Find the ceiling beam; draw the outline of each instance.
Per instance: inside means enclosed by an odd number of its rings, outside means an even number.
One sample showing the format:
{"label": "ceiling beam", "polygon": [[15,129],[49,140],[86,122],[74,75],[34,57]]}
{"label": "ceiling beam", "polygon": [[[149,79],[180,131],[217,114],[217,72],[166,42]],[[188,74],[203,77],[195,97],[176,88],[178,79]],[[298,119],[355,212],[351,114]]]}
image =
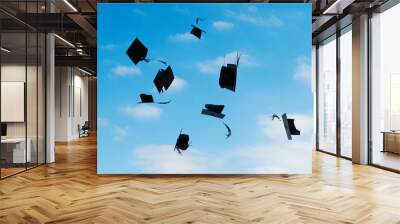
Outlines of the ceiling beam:
{"label": "ceiling beam", "polygon": [[87,56],[55,56],[55,65],[58,66],[64,66],[81,67],[85,67],[89,68],[93,71],[96,71],[97,61],[95,57]]}

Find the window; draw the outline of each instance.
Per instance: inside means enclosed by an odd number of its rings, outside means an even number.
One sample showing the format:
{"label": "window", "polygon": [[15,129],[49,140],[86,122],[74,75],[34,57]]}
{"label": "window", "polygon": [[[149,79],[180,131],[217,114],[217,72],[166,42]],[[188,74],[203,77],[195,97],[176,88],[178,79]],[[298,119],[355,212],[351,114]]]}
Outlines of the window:
{"label": "window", "polygon": [[371,57],[372,62],[371,81],[371,109],[370,114],[372,123],[371,128],[372,151],[370,155],[373,164],[393,169],[400,170],[400,90],[400,65],[399,61],[400,53],[400,34],[398,31],[398,21],[400,21],[400,5],[397,5],[379,14],[374,15],[371,20],[371,38],[372,42]]}
{"label": "window", "polygon": [[341,31],[340,42],[340,107],[340,154],[345,157],[352,158],[352,33],[351,26],[349,26]]}
{"label": "window", "polygon": [[318,149],[332,153],[336,153],[336,75],[336,37],[335,35],[319,45],[318,50],[318,95]]}

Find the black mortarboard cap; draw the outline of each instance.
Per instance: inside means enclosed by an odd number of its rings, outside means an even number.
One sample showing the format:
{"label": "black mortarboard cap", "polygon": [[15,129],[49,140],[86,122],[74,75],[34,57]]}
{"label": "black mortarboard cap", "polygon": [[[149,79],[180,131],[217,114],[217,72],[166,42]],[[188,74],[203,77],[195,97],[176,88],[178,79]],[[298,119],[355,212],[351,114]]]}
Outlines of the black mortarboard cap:
{"label": "black mortarboard cap", "polygon": [[219,84],[221,88],[225,88],[235,92],[236,85],[237,71],[237,65],[235,64],[227,64],[227,66],[222,66],[221,68],[219,80]]}
{"label": "black mortarboard cap", "polygon": [[201,39],[202,32],[204,32],[203,30],[196,26],[192,25],[192,29],[190,33],[199,39]]}
{"label": "black mortarboard cap", "polygon": [[167,90],[172,83],[174,79],[174,75],[171,67],[169,66],[165,69],[160,69],[157,74],[153,82],[154,82],[155,85],[159,93],[160,93]]}
{"label": "black mortarboard cap", "polygon": [[283,122],[288,139],[290,140],[293,138],[290,136],[295,135],[300,135],[300,131],[296,129],[294,122],[294,119],[291,119],[287,118],[287,116],[285,112],[282,116]]}
{"label": "black mortarboard cap", "polygon": [[140,94],[141,103],[154,103],[154,100],[152,95],[144,94]]}
{"label": "black mortarboard cap", "polygon": [[126,53],[133,62],[135,64],[139,63],[141,61],[146,60],[146,58],[148,50],[138,38],[135,38],[135,39],[128,49]]}
{"label": "black mortarboard cap", "polygon": [[145,103],[151,103],[164,104],[168,104],[172,101],[163,101],[155,102],[152,95],[144,94],[143,93],[141,94],[140,95],[141,102],[138,102],[138,104]]}
{"label": "black mortarboard cap", "polygon": [[224,105],[218,105],[210,104],[206,104],[205,107],[207,109],[203,109],[201,113],[205,115],[207,115],[219,118],[221,119],[225,117],[225,116],[222,112],[224,108]]}
{"label": "black mortarboard cap", "polygon": [[188,134],[184,134],[180,133],[177,139],[175,147],[175,150],[178,150],[179,153],[181,153],[180,150],[187,150],[189,146],[189,141],[190,139]]}

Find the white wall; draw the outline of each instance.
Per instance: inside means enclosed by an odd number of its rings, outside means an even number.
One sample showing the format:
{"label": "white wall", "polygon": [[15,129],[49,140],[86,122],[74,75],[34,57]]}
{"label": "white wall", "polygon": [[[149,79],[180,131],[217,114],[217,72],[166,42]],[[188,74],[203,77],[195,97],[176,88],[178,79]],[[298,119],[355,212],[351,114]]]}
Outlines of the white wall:
{"label": "white wall", "polygon": [[[17,64],[5,64],[1,66],[1,75],[2,73],[1,81],[4,82],[14,82],[14,81],[26,83],[26,71],[29,75],[35,73],[36,75],[36,67],[32,66],[28,66]],[[26,122],[7,122],[7,131],[8,137],[25,137],[25,130]],[[34,101],[32,98],[36,99],[36,89],[28,88],[27,91],[27,95],[28,99],[27,100],[29,104]],[[35,128],[33,124],[28,124],[28,130],[29,128],[33,127],[36,131],[36,113],[28,113],[28,122],[35,121]],[[29,80],[29,85],[36,85],[36,81]],[[35,105],[27,105],[36,108],[36,100]],[[31,132],[28,131],[28,138]],[[6,108],[2,108],[2,110],[6,110]],[[32,111],[27,111],[30,112]]]}
{"label": "white wall", "polygon": [[[22,122],[5,122],[7,125],[7,138],[24,138],[25,134],[29,140],[31,150],[32,160],[34,163],[38,157],[40,163],[44,163],[45,138],[44,140],[45,131],[44,128],[45,124],[44,115],[44,91],[45,93],[44,87],[42,67],[28,65],[15,63],[6,63],[1,66],[2,82],[22,82],[26,84],[26,107],[24,101],[22,107],[18,108],[1,107],[3,114],[6,112],[11,113],[22,113]],[[2,95],[2,99],[9,98],[7,95]],[[20,90],[21,95],[25,93],[24,90]],[[2,94],[5,94],[4,89],[2,89]],[[8,111],[10,110],[21,110],[19,111]],[[24,116],[26,111],[26,121]]]}
{"label": "white wall", "polygon": [[88,119],[88,78],[76,68],[68,67],[56,67],[55,100],[55,120],[56,125],[55,138],[56,141],[70,141],[79,138],[78,125],[83,125]]}
{"label": "white wall", "polygon": [[55,70],[55,141],[68,141],[68,129],[69,127],[68,122],[69,110],[68,112],[69,105],[68,101],[70,96],[68,96],[70,80],[69,73],[69,68],[65,67],[56,67]]}

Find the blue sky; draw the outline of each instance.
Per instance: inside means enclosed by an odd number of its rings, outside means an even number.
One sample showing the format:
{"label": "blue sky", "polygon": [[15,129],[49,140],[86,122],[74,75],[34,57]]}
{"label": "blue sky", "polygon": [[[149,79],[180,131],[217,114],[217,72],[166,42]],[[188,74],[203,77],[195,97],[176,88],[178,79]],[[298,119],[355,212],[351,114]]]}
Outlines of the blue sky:
{"label": "blue sky", "polygon": [[[311,4],[156,4],[98,4],[98,114],[99,120],[98,173],[298,173],[311,172],[312,101],[311,82]],[[141,63],[134,65],[126,55],[125,51],[137,36],[149,49],[148,57],[165,59],[171,66],[175,74],[175,81],[167,92],[160,94],[155,91],[153,80],[158,70],[165,67],[159,63]],[[218,84],[220,66],[225,62],[234,63],[237,50],[242,55],[238,70],[236,92],[221,89]],[[296,125],[302,132],[302,136],[295,136],[291,142],[286,139],[282,123],[270,120],[271,113],[285,113],[297,120]],[[224,121],[233,129],[231,138],[225,139],[226,130],[221,120],[199,114],[205,103],[224,104]],[[192,147],[180,155],[172,150],[181,129],[190,135]],[[171,100],[169,105],[137,105],[140,93],[154,94],[156,101]],[[206,19],[198,25],[206,31],[200,41],[188,33],[197,16]]]}

